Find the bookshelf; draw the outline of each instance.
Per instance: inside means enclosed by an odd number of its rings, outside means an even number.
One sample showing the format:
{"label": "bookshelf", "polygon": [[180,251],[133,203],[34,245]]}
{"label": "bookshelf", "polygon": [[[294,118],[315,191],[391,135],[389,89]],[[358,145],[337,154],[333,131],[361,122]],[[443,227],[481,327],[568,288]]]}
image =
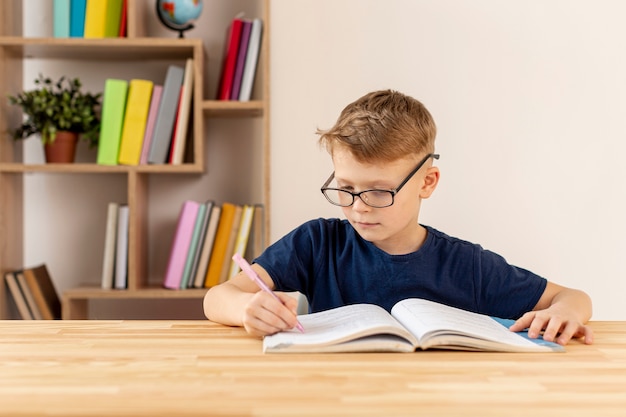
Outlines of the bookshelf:
{"label": "bookshelf", "polygon": [[[240,7],[247,7],[264,22],[261,52],[251,102],[214,101],[215,67],[221,65],[222,55],[210,52],[223,44],[225,34],[214,32],[201,38],[178,39],[175,32],[165,32],[171,37],[153,36],[147,16],[154,14],[154,3],[142,0],[128,0],[128,37],[103,39],[22,37],[22,2],[0,2],[0,90],[6,95],[22,91],[24,63],[31,60],[78,63],[78,67],[95,63],[113,67],[130,62],[162,62],[183,63],[186,58],[194,58],[194,92],[193,96],[191,157],[181,165],[103,166],[91,161],[78,161],[73,164],[46,164],[25,162],[24,144],[11,140],[8,130],[14,128],[22,118],[18,108],[8,105],[8,100],[0,100],[0,237],[0,273],[24,267],[25,199],[24,177],[28,175],[58,176],[61,180],[88,177],[95,186],[116,177],[125,188],[125,201],[130,207],[129,229],[128,290],[101,290],[99,272],[76,281],[62,291],[63,319],[89,319],[89,303],[94,300],[101,302],[125,300],[156,300],[165,307],[171,301],[190,299],[199,304],[206,290],[194,289],[175,291],[159,287],[164,273],[162,255],[152,250],[155,222],[150,221],[151,194],[158,192],[163,183],[174,182],[178,188],[207,179],[212,185],[206,194],[196,196],[198,200],[209,198],[229,200],[234,195],[221,191],[210,178],[218,170],[209,165],[206,155],[215,146],[217,152],[225,145],[211,141],[213,124],[219,126],[222,139],[241,134],[239,124],[252,123],[255,143],[250,152],[259,152],[259,163],[254,164],[254,176],[260,178],[258,190],[252,192],[240,184],[223,183],[222,188],[237,188],[242,203],[248,201],[265,205],[265,236],[269,236],[269,73],[269,0],[217,0],[205,1],[203,14],[216,14],[223,17],[225,27]],[[0,286],[0,319],[8,318],[7,295],[4,282]],[[94,227],[103,228],[105,219],[103,210],[92,218]],[[174,201],[168,214],[174,223],[181,201]],[[92,258],[101,260],[101,253],[95,253]],[[101,264],[94,270],[100,271]]]}

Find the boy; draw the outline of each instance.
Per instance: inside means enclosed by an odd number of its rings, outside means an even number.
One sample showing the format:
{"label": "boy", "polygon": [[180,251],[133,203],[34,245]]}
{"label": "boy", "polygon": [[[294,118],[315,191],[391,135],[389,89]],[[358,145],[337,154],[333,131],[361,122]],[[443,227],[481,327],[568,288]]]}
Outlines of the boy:
{"label": "boy", "polygon": [[330,203],[341,207],[346,219],[316,219],[303,224],[266,249],[255,261],[253,268],[271,289],[275,290],[283,304],[261,290],[242,273],[208,291],[204,300],[204,311],[208,319],[228,325],[244,326],[250,335],[262,336],[293,328],[297,324],[295,299],[281,291],[299,291],[308,298],[310,311],[314,312],[354,303],[374,303],[389,310],[397,301],[412,297],[423,298],[492,316],[518,319],[510,330],[519,331],[529,327],[529,337],[537,337],[543,331],[544,339],[565,345],[573,337],[582,337],[589,345],[593,340],[592,330],[584,324],[591,318],[591,300],[584,292],[555,284],[526,270],[510,265],[501,257],[474,244],[451,237],[418,222],[421,201],[431,196],[438,183],[440,171],[432,162],[440,156],[434,153],[436,126],[429,112],[419,101],[395,91],[387,90],[369,93],[347,106],[331,130],[319,131],[320,143],[330,153],[335,170],[322,187],[323,194]]}

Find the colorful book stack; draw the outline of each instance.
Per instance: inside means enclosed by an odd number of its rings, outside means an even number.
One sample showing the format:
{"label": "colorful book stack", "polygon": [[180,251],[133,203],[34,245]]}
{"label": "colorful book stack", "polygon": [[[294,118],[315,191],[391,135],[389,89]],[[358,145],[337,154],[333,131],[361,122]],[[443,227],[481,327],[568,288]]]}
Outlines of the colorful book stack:
{"label": "colorful book stack", "polygon": [[171,289],[207,288],[228,280],[240,271],[231,258],[234,253],[238,253],[250,260],[259,255],[264,245],[263,228],[263,205],[240,205],[227,202],[220,205],[211,200],[204,202],[188,200],[182,204],[178,217],[163,283],[163,287]]}
{"label": "colorful book stack", "polygon": [[170,65],[162,84],[156,84],[152,81],[139,79],[125,80],[109,78],[105,82],[103,96],[100,138],[96,163],[104,165],[181,164],[185,161],[185,147],[190,135],[189,124],[193,91],[194,63],[192,59],[187,59],[184,68],[176,65]]}
{"label": "colorful book stack", "polygon": [[258,61],[262,37],[263,22],[259,18],[248,20],[238,16],[233,19],[229,28],[224,47],[224,54],[217,99],[222,100],[249,101],[251,97]]}
{"label": "colorful book stack", "polygon": [[83,38],[99,38],[126,37],[126,22],[127,0],[53,0],[53,36],[60,38],[72,37]]}
{"label": "colorful book stack", "polygon": [[20,318],[24,320],[44,320],[61,319],[61,303],[53,282],[45,264],[42,264],[37,266],[14,271],[6,272],[4,277],[11,296],[17,309]]}

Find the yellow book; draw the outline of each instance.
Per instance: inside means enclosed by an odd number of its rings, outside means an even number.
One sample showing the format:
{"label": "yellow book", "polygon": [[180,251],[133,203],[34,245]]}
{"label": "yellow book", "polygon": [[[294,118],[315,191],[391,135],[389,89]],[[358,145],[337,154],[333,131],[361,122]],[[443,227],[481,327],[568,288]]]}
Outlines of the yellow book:
{"label": "yellow book", "polygon": [[119,30],[122,12],[123,0],[87,0],[85,15],[84,38],[94,38],[117,37],[119,34]]}
{"label": "yellow book", "polygon": [[[238,252],[243,258],[245,255],[249,237],[255,208],[253,205],[245,205],[243,208],[238,234],[231,256]],[[230,270],[228,274],[228,279],[234,277],[240,270],[239,265],[234,260],[230,259]]]}
{"label": "yellow book", "polygon": [[231,203],[222,203],[222,209],[210,258],[205,280],[205,287],[211,287],[220,283],[222,266],[229,242],[233,222],[238,206]]}
{"label": "yellow book", "polygon": [[141,153],[145,132],[151,99],[153,85],[152,81],[137,79],[130,80],[127,103],[124,117],[118,161],[119,164],[132,165],[138,165],[140,160]]}

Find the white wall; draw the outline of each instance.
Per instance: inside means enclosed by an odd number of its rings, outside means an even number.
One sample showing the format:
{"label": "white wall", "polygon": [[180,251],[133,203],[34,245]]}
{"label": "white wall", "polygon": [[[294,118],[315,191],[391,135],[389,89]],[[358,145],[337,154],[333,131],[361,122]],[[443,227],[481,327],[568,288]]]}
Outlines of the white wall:
{"label": "white wall", "polygon": [[470,2],[447,0],[273,0],[271,21],[272,165],[272,237],[273,241],[303,221],[320,216],[340,216],[342,212],[325,202],[318,189],[332,169],[328,155],[317,148],[315,129],[331,127],[343,106],[370,90],[394,88],[420,99],[431,111],[439,127],[437,147],[442,178],[436,194],[424,204],[420,220],[447,233],[476,242],[505,256],[510,262],[530,269],[556,282],[588,291],[594,301],[594,319],[626,319],[626,267],[624,263],[626,197],[624,193],[626,138],[626,2],[618,0],[532,0],[528,1],[474,0]]}
{"label": "white wall", "polygon": [[[626,319],[626,305],[621,300],[626,291],[626,268],[623,264],[626,203],[624,193],[626,113],[626,2],[619,0],[536,0],[520,1],[484,0],[271,0],[272,240],[276,239],[310,217],[339,216],[340,211],[326,203],[318,189],[332,169],[328,156],[316,146],[315,129],[331,127],[342,107],[371,89],[396,88],[425,102],[439,124],[438,147],[442,177],[436,194],[424,204],[421,221],[453,235],[474,241],[505,256],[511,262],[530,269],[562,284],[586,290],[595,301],[595,319]],[[74,210],[80,233],[68,235],[53,227],[45,230],[42,220],[78,199],[92,209],[105,206],[121,186],[119,199],[124,199],[122,178],[106,179],[107,196],[100,194],[101,178],[95,191],[90,178],[74,185],[71,192],[57,186],[55,176],[34,176],[26,181],[27,201],[25,263],[48,262],[62,289],[81,283],[83,277],[98,277],[104,227]],[[177,198],[211,196],[221,185],[219,164],[232,162],[232,156],[213,131],[208,142],[210,172],[198,180],[159,178],[157,187],[169,190],[150,199],[159,212],[151,214],[151,226],[159,230],[151,239],[151,259],[163,258],[174,226]],[[45,27],[47,0],[28,0],[37,10],[29,15],[31,30]],[[221,32],[228,18],[211,12],[206,0],[202,26]],[[61,207],[48,207],[46,194],[68,193]],[[41,149],[32,141],[27,147],[27,158],[40,158]],[[59,255],[57,247],[69,242],[70,254]],[[222,45],[206,45],[213,57]],[[55,75],[66,71],[53,67]],[[232,192],[222,198],[237,198]]]}

